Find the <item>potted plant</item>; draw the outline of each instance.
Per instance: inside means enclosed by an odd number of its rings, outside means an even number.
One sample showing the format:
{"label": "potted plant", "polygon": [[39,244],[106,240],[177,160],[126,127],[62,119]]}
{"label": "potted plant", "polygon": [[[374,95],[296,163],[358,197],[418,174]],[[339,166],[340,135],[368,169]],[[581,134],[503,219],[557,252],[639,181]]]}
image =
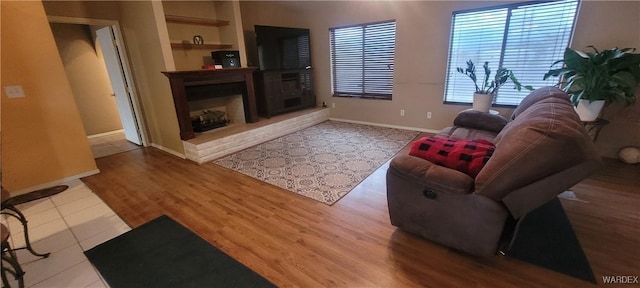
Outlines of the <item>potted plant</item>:
{"label": "potted plant", "polygon": [[595,121],[605,105],[613,103],[620,103],[624,105],[632,105],[636,100],[635,91],[640,83],[640,54],[634,54],[635,48],[615,48],[599,51],[593,46],[589,46],[594,52],[583,52],[574,50],[570,48],[565,49],[563,59],[553,63],[552,67],[559,63],[564,63],[563,67],[556,69],[550,69],[544,76],[545,81],[550,76],[563,77],[559,84],[570,96],[582,121]]}
{"label": "potted plant", "polygon": [[496,72],[494,78],[490,80],[491,75],[491,71],[489,67],[489,62],[485,61],[483,66],[484,74],[484,78],[479,86],[477,82],[478,80],[476,74],[476,68],[472,60],[468,60],[466,69],[458,67],[457,71],[468,76],[473,82],[475,87],[474,99],[472,109],[484,112],[489,112],[495,93],[507,82],[511,80],[515,86],[513,87],[519,91],[524,87],[529,90],[533,90],[532,86],[522,86],[511,70],[504,68],[499,68]]}

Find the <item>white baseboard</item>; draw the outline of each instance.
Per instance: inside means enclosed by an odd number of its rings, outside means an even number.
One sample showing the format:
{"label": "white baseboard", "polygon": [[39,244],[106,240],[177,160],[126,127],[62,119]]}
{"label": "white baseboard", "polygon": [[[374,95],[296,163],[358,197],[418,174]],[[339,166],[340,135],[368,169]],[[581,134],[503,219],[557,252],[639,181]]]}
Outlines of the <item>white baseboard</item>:
{"label": "white baseboard", "polygon": [[107,132],[97,134],[89,135],[86,137],[89,139],[105,136],[113,135],[114,134],[122,133],[125,131],[122,129],[118,130],[115,130]]}
{"label": "white baseboard", "polygon": [[64,185],[65,183],[85,177],[93,175],[100,173],[100,169],[96,169],[78,174],[60,179],[45,183],[26,188],[13,191],[11,191],[11,196],[15,196],[28,193],[34,191],[47,188],[54,186],[60,185]]}
{"label": "white baseboard", "polygon": [[440,132],[440,130],[427,129],[415,127],[401,126],[397,125],[393,125],[378,123],[362,121],[351,120],[347,119],[335,118],[329,118],[329,120],[336,121],[352,123],[359,124],[374,126],[389,128],[399,129],[404,130],[418,131],[423,132],[432,133],[436,134]]}
{"label": "white baseboard", "polygon": [[182,159],[186,159],[186,155],[160,145],[155,143],[151,143],[151,146],[158,149],[173,155]]}

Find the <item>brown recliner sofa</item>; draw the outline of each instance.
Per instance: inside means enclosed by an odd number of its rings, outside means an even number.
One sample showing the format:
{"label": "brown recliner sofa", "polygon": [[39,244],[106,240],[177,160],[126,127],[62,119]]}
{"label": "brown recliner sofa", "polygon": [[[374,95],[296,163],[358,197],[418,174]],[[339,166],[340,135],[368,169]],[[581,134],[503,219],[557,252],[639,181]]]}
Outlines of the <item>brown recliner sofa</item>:
{"label": "brown recliner sofa", "polygon": [[509,119],[473,110],[461,111],[454,121],[454,126],[445,128],[435,136],[462,139],[485,139],[495,144],[495,150],[475,178],[459,171],[434,164],[424,159],[408,155],[408,151],[403,151],[392,160],[387,171],[387,196],[391,223],[405,231],[422,236],[437,243],[476,255],[495,255],[506,238],[510,239],[515,223],[527,214],[593,173],[601,163],[590,138],[584,128],[566,94],[557,88],[545,87],[534,91],[522,100]]}

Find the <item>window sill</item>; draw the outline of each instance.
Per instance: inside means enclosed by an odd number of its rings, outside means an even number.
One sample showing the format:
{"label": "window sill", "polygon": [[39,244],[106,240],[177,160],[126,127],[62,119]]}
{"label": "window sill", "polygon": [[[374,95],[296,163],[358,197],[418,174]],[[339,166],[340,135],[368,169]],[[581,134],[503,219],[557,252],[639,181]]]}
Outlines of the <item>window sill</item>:
{"label": "window sill", "polygon": [[[470,102],[457,102],[447,101],[443,101],[443,104],[446,105],[453,105],[466,106],[470,106],[473,104]],[[512,109],[517,107],[519,105],[514,105],[498,104],[494,104],[490,106],[493,108],[510,108]]]}
{"label": "window sill", "polygon": [[358,95],[351,95],[337,94],[333,94],[332,97],[343,98],[348,98],[363,99],[382,100],[392,100],[392,98],[390,94],[388,97],[376,96],[370,96],[364,95],[366,96]]}

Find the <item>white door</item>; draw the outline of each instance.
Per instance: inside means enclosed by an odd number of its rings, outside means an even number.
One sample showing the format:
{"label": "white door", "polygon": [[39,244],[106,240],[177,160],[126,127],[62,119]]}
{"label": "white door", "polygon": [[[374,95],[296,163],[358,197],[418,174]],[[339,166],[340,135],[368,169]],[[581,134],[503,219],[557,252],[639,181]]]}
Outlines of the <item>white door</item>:
{"label": "white door", "polygon": [[125,136],[127,140],[136,144],[141,145],[142,143],[137,124],[132,104],[128,86],[124,74],[116,41],[111,27],[107,26],[96,30],[98,41],[102,51],[108,74],[113,91],[115,95],[116,103],[122,124]]}

